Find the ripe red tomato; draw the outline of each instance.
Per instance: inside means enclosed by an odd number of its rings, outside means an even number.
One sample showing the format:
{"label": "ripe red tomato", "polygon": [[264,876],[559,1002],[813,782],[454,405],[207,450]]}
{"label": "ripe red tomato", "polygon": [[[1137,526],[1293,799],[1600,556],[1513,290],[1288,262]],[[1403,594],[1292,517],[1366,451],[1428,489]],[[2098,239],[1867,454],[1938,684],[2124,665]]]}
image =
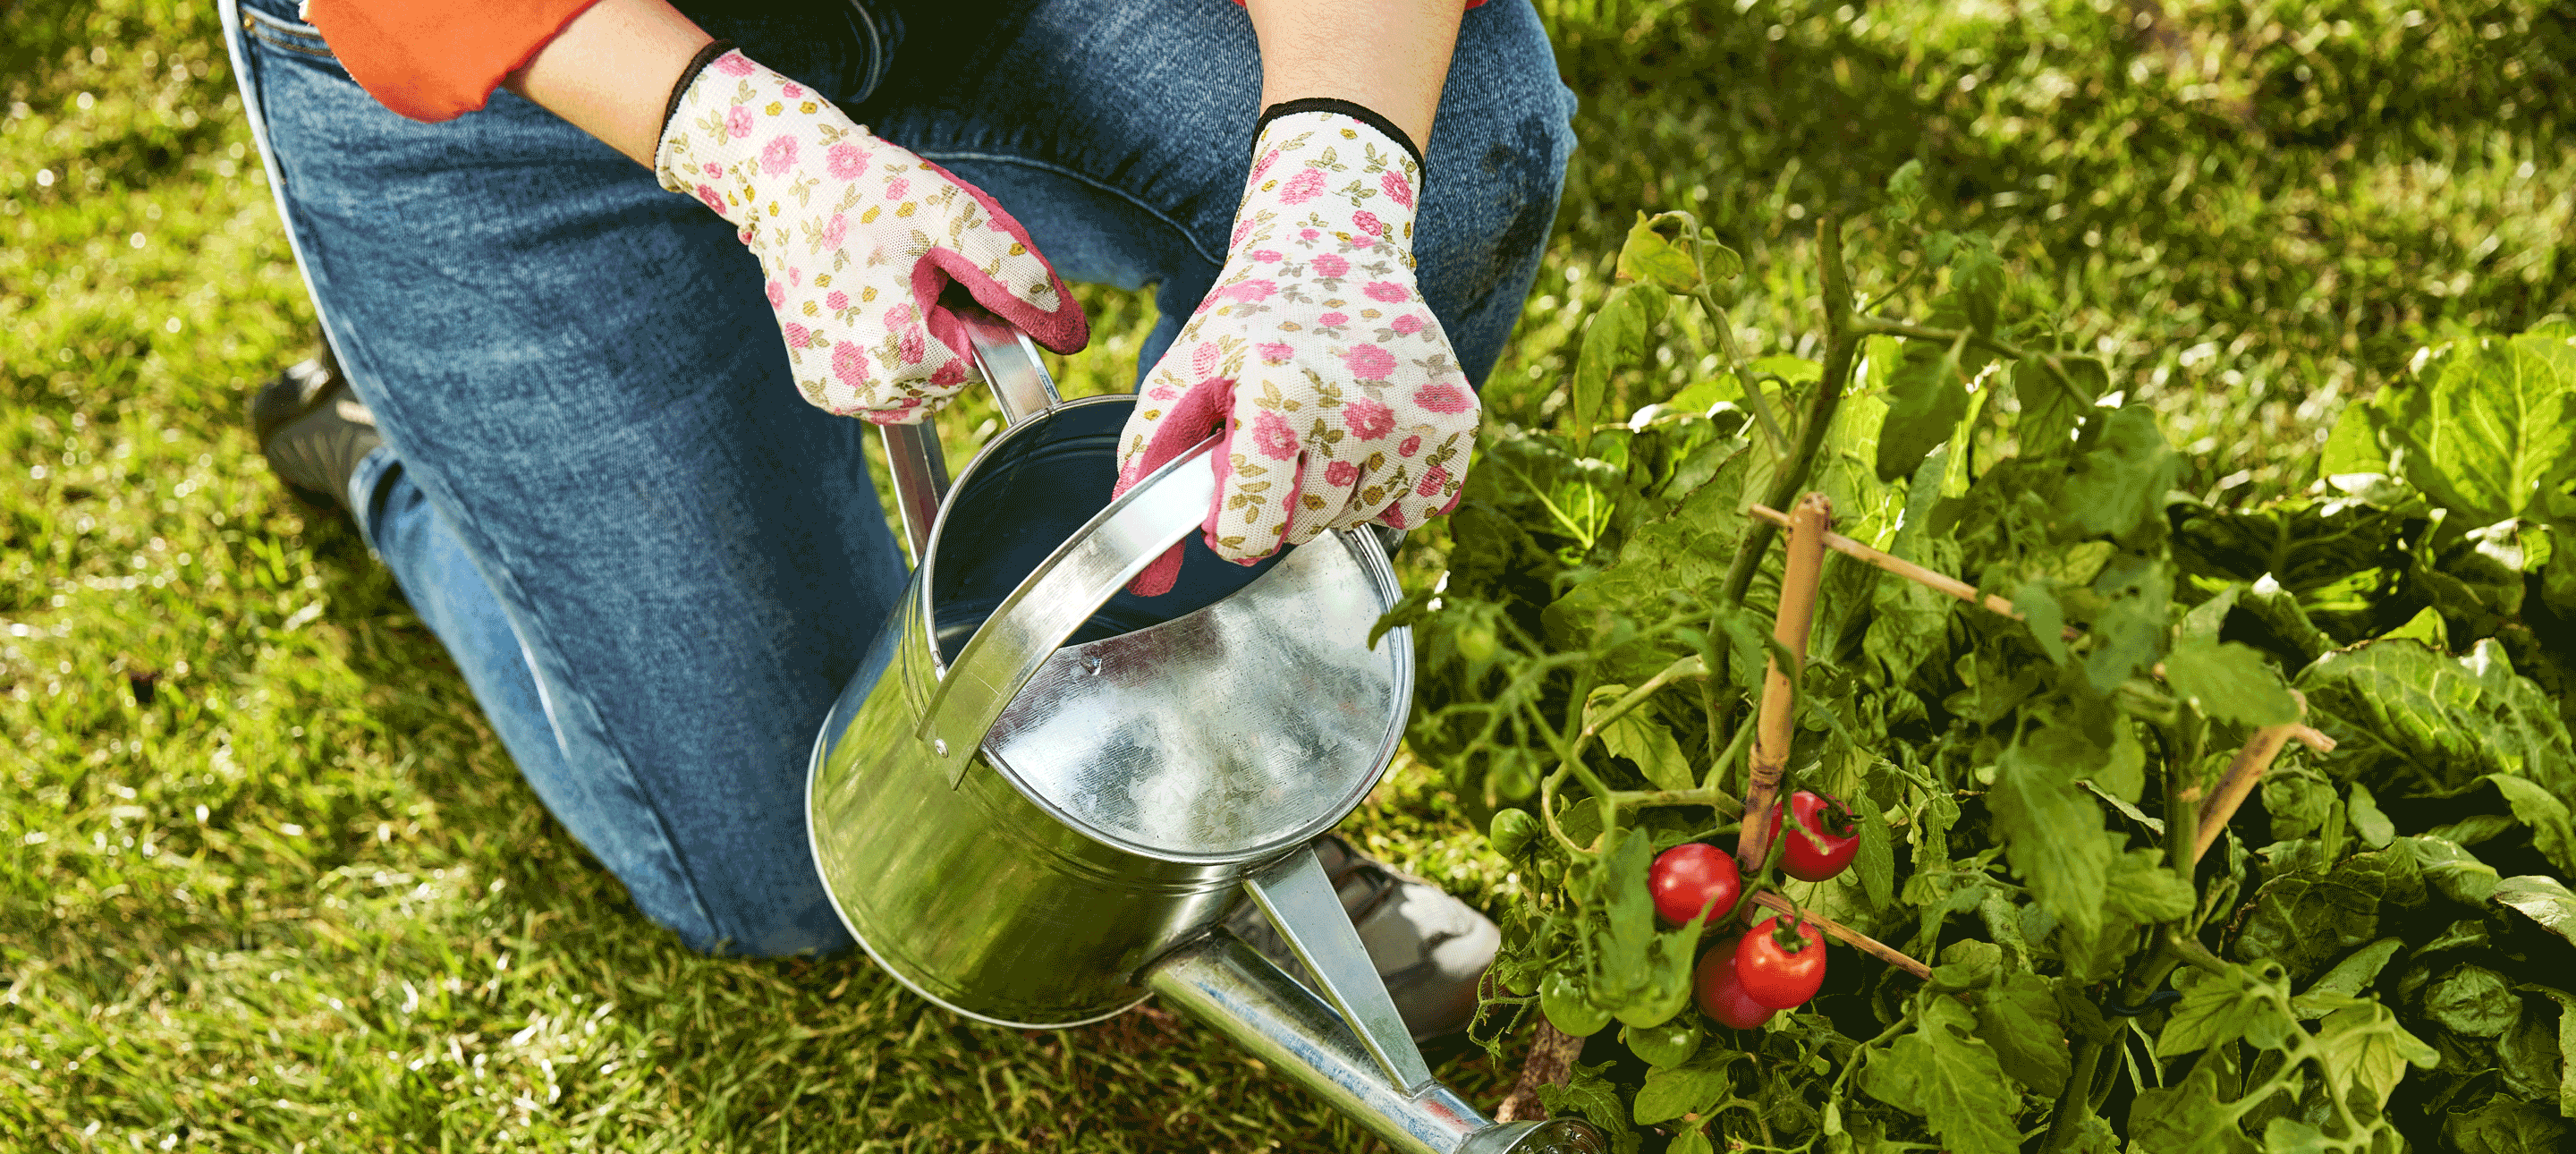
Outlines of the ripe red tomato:
{"label": "ripe red tomato", "polygon": [[[1774,808],[1772,831],[1774,840],[1782,843],[1780,866],[1792,877],[1818,883],[1837,875],[1849,866],[1857,852],[1858,840],[1852,817],[1839,800],[1810,791],[1802,790],[1793,793],[1786,806]],[[1783,838],[1783,812],[1795,818],[1799,826],[1815,835],[1815,840],[1793,833]]]}
{"label": "ripe red tomato", "polygon": [[1734,971],[1745,994],[1755,1002],[1773,1009],[1790,1009],[1809,1001],[1820,987],[1826,970],[1826,953],[1821,931],[1811,923],[1799,923],[1796,936],[1803,944],[1793,951],[1774,936],[1781,927],[1777,917],[1766,919],[1749,930],[1735,954]]}
{"label": "ripe red tomato", "polygon": [[1736,1029],[1754,1029],[1768,1022],[1774,1011],[1747,996],[1737,978],[1735,959],[1742,939],[1736,938],[1721,943],[1707,952],[1696,964],[1694,975],[1695,1003],[1706,1017]]}
{"label": "ripe red tomato", "polygon": [[1731,856],[1706,843],[1688,842],[1661,852],[1650,867],[1649,887],[1657,913],[1668,925],[1686,924],[1714,901],[1707,919],[1711,924],[1726,917],[1736,903],[1741,888],[1738,867]]}

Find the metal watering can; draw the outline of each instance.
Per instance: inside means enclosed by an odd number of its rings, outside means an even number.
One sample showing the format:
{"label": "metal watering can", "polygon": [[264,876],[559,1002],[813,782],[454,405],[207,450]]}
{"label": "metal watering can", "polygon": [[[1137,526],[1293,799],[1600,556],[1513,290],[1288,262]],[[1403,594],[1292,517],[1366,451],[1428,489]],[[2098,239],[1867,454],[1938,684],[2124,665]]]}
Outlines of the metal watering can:
{"label": "metal watering can", "polygon": [[[1336,532],[1251,569],[1221,562],[1196,539],[1216,484],[1202,444],[1106,506],[1131,395],[1060,400],[1026,338],[979,310],[959,308],[1007,424],[950,485],[929,425],[883,427],[890,470],[916,567],[904,598],[820,729],[808,775],[808,827],[816,864],[844,924],[876,962],[921,996],[972,1019],[1018,1028],[1075,1026],[1114,1016],[1158,992],[1407,1153],[1480,1154],[1607,1151],[1600,1133],[1577,1119],[1495,1124],[1432,1077],[1308,843],[1356,808],[1389,765],[1409,706],[1413,659],[1404,629],[1368,644],[1369,629],[1400,594],[1384,545],[1372,532]],[[1330,1004],[1218,924],[1247,895],[1271,918]],[[1147,600],[1121,590],[1147,563],[1181,541],[1192,552],[1172,593]]]}

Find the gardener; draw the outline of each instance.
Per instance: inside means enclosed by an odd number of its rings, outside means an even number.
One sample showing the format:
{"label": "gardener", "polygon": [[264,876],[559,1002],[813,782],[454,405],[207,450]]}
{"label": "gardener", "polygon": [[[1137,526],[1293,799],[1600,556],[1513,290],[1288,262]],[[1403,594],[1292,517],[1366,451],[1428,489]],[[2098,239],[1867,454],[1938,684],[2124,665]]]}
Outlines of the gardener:
{"label": "gardener", "polygon": [[[344,504],[456,663],[539,797],[654,918],[697,948],[772,955],[848,944],[810,862],[800,802],[815,729],[906,583],[903,562],[865,472],[865,421],[918,421],[979,379],[940,292],[953,281],[1052,350],[1083,348],[1088,324],[1062,277],[1160,289],[1140,402],[1123,439],[1128,476],[1221,427],[1234,435],[1207,543],[1236,560],[1367,522],[1409,527],[1455,502],[1478,418],[1472,391],[1499,353],[1535,274],[1568,153],[1571,101],[1528,0],[1461,9],[1459,0],[1029,0],[797,0],[683,12],[659,0],[308,0],[224,0],[224,18],[253,125],[339,367],[281,378],[254,406],[264,451],[287,483]],[[1454,1026],[1495,940],[1490,924],[1428,887],[1349,854],[1341,878],[1418,1031]]]}

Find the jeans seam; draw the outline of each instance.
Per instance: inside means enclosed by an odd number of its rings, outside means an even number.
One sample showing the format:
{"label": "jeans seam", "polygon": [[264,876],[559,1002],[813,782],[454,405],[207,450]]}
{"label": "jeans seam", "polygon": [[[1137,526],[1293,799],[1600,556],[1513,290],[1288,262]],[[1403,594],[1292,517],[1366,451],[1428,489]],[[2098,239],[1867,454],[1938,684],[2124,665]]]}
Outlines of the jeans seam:
{"label": "jeans seam", "polygon": [[968,160],[1014,164],[1074,179],[1098,190],[1122,198],[1173,229],[1190,249],[1221,270],[1225,262],[1223,258],[1209,252],[1188,229],[1163,210],[1147,203],[1128,190],[1059,164],[1019,156],[970,151],[923,151],[915,154],[933,161]]}

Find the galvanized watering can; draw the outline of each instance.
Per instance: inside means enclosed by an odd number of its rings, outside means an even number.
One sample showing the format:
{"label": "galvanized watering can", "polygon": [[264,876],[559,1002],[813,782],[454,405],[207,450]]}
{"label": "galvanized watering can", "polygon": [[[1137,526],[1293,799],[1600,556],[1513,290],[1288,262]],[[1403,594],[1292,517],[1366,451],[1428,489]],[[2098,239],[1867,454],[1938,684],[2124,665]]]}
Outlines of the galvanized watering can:
{"label": "galvanized watering can", "polygon": [[[1403,1150],[1420,1154],[1537,1154],[1608,1149],[1599,1133],[1577,1119],[1494,1124],[1432,1077],[1308,843],[1353,810],[1384,772],[1400,738],[1413,675],[1409,636],[1399,629],[1368,645],[1369,628],[1400,594],[1382,542],[1369,532],[1336,532],[1251,569],[1222,563],[1196,541],[1215,483],[1203,444],[1111,503],[1117,438],[1135,400],[1126,395],[1060,400],[1027,341],[997,319],[961,309],[1007,424],[949,487],[930,426],[885,426],[888,459],[916,568],[904,598],[822,727],[812,757],[806,807],[815,862],[848,929],[878,963],[921,996],[973,1019],[1019,1028],[1073,1026],[1116,1015],[1158,992]],[[1218,925],[1246,895],[1269,915],[1330,1004]],[[1150,600],[1121,590],[1148,562],[1182,541],[1191,552],[1173,592]]]}

